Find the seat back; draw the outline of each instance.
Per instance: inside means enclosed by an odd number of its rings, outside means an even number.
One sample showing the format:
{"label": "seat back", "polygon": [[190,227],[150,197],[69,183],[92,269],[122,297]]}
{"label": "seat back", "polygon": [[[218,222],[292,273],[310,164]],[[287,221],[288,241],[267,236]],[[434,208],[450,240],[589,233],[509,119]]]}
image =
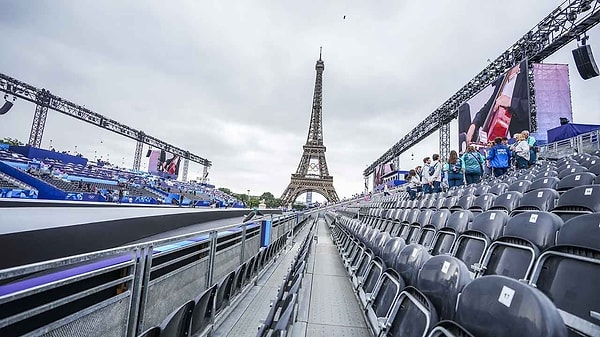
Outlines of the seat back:
{"label": "seat back", "polygon": [[385,264],[389,266],[393,266],[395,259],[401,251],[406,245],[405,241],[399,237],[394,237],[389,240],[384,247],[382,254],[382,258]]}
{"label": "seat back", "polygon": [[368,316],[375,319],[371,322],[374,326],[379,319],[389,316],[393,304],[400,293],[405,286],[404,280],[392,268],[388,268],[382,275],[371,296],[372,300],[366,306],[373,312],[369,312]]}
{"label": "seat back", "polygon": [[372,248],[372,249],[376,255],[381,256],[384,248],[386,244],[390,239],[391,238],[389,234],[385,232],[380,232],[378,236],[375,238],[375,242]]}
{"label": "seat back", "polygon": [[548,211],[554,208],[555,203],[559,196],[558,192],[556,190],[549,188],[542,188],[525,193],[521,199],[518,207],[513,210],[512,215],[524,211],[533,210],[544,211]]}
{"label": "seat back", "polygon": [[530,211],[516,215],[509,220],[505,227],[503,236],[492,244],[487,252],[483,263],[484,269],[479,275],[501,275],[517,279],[528,279],[537,258],[540,252],[554,245],[556,234],[564,222],[556,215],[548,212],[534,211]]}
{"label": "seat back", "polygon": [[408,245],[402,249],[396,258],[393,267],[404,280],[407,285],[415,286],[417,279],[419,270],[423,265],[431,256],[426,248],[418,244],[413,243]]}
{"label": "seat back", "polygon": [[573,188],[562,194],[558,200],[557,206],[551,211],[557,214],[565,221],[575,216],[582,214],[595,213],[600,212],[600,185],[587,185]]}
{"label": "seat back", "polygon": [[371,293],[373,290],[378,280],[386,267],[384,262],[378,257],[375,257],[370,263],[367,271],[365,277],[364,281],[361,286],[365,293]]}
{"label": "seat back", "polygon": [[516,182],[512,183],[509,187],[507,191],[516,191],[521,193],[525,193],[528,189],[531,184],[531,181],[527,180],[517,180]]}
{"label": "seat back", "polygon": [[203,292],[194,300],[195,304],[194,309],[192,315],[192,325],[191,329],[192,335],[196,335],[200,333],[205,330],[212,321],[214,317],[214,302],[217,289],[217,285],[216,284],[211,287]]}
{"label": "seat back", "polygon": [[555,189],[556,189],[557,186],[560,180],[559,178],[552,176],[548,177],[543,177],[533,181],[533,183],[528,187],[527,192],[544,188]]}
{"label": "seat back", "polygon": [[455,206],[458,201],[459,197],[455,196],[451,196],[446,198],[445,198],[442,204],[441,209],[450,209]]}
{"label": "seat back", "polygon": [[460,293],[466,285],[472,281],[472,277],[467,266],[460,260],[449,255],[441,255],[432,257],[424,263],[419,273],[416,287],[433,303],[441,319],[453,319],[457,300]]}
{"label": "seat back", "polygon": [[433,213],[428,224],[423,227],[418,240],[416,241],[420,244],[424,246],[429,247],[432,241],[437,230],[446,225],[446,223],[450,215],[450,211],[446,209],[442,209],[437,211]]}
{"label": "seat back", "polygon": [[476,197],[473,195],[463,195],[458,201],[451,209],[453,210],[464,209],[468,209],[473,203]]}
{"label": "seat back", "polygon": [[558,177],[560,179],[562,179],[567,176],[574,173],[578,173],[587,172],[588,170],[586,167],[577,165],[574,165],[569,168],[566,168],[560,171],[559,170]]}
{"label": "seat back", "polygon": [[534,182],[542,178],[552,177],[556,177],[558,176],[558,172],[554,170],[545,170],[547,171],[542,171],[536,174],[533,180]]}
{"label": "seat back", "polygon": [[449,217],[445,227],[440,228],[436,233],[430,248],[431,255],[436,255],[451,252],[455,239],[466,230],[468,225],[473,219],[473,213],[467,210],[453,212]]}
{"label": "seat back", "polygon": [[473,203],[469,210],[476,212],[483,212],[488,210],[496,199],[496,195],[490,193],[486,193],[476,198]]}
{"label": "seat back", "polygon": [[191,326],[191,322],[192,314],[194,309],[195,303],[194,301],[187,302],[177,309],[170,315],[165,320],[161,325],[160,330],[160,337],[180,337],[189,336]]}
{"label": "seat back", "polygon": [[487,193],[491,193],[496,195],[500,195],[506,192],[509,186],[508,184],[504,183],[498,183],[491,186]]}
{"label": "seat back", "polygon": [[494,275],[478,278],[466,285],[459,299],[455,320],[460,325],[475,336],[513,337],[517,336],[538,337],[567,337],[567,331],[558,311],[549,299],[540,291],[526,284],[507,277]]}
{"label": "seat back", "polygon": [[218,286],[216,299],[215,302],[215,311],[218,312],[222,309],[229,304],[231,293],[232,288],[235,278],[235,271],[231,271],[226,277],[222,279]]}
{"label": "seat back", "polygon": [[584,335],[593,335],[600,330],[598,315],[600,311],[600,301],[598,297],[598,286],[600,282],[600,233],[598,225],[600,224],[600,213],[584,215],[573,218],[564,223],[558,233],[555,246],[543,253],[539,258],[533,271],[530,283],[552,299],[557,308],[561,310],[561,314],[565,322],[570,329]]}
{"label": "seat back", "polygon": [[590,172],[583,172],[579,173],[573,173],[566,176],[561,179],[556,187],[557,191],[566,191],[579,186],[585,185],[589,185],[593,184],[596,177],[597,176]]}
{"label": "seat back", "polygon": [[404,289],[395,303],[388,318],[385,323],[385,326],[390,326],[386,336],[399,337],[425,336],[438,321],[438,316],[434,306],[428,298],[415,288],[409,286]]}
{"label": "seat back", "polygon": [[495,200],[490,210],[501,210],[509,213],[518,206],[522,197],[522,193],[515,191],[510,191],[498,196]]}

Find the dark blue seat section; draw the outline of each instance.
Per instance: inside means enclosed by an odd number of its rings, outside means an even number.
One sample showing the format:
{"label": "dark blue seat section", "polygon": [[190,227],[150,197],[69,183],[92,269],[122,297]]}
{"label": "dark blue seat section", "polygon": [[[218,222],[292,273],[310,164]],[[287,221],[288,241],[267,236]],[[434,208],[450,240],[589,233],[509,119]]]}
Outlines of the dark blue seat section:
{"label": "dark blue seat section", "polygon": [[46,273],[42,275],[30,277],[6,284],[0,286],[0,296],[8,295],[13,293],[40,286],[46,284],[66,279],[75,276],[80,275],[104,268],[117,265],[124,262],[131,260],[131,256],[127,255],[124,255],[80,265],[58,271]]}
{"label": "dark blue seat section", "polygon": [[536,210],[539,211],[549,211],[554,208],[555,204],[559,197],[559,193],[555,190],[550,188],[542,188],[525,193],[521,199],[518,207],[517,207],[511,212],[511,216],[524,211]]}
{"label": "dark blue seat section", "polygon": [[407,286],[408,285],[416,286],[418,275],[420,269],[427,260],[431,257],[426,248],[418,244],[413,243],[408,245],[401,250],[399,255],[396,258],[394,262],[393,267],[404,280]]}
{"label": "dark blue seat section", "polygon": [[467,225],[473,220],[473,214],[467,210],[460,211],[457,211],[451,214],[446,223],[446,225],[438,230],[429,249],[432,255],[437,255],[446,253],[450,253],[456,239],[460,235],[467,229]]}
{"label": "dark blue seat section", "polygon": [[405,241],[401,237],[396,237],[390,239],[386,244],[384,248],[381,256],[386,265],[393,266],[395,260],[401,251],[406,245]]}
{"label": "dark blue seat section", "polygon": [[565,221],[578,215],[585,214],[596,213],[600,212],[600,185],[586,185],[573,188],[567,191],[559,197],[557,205],[552,211],[554,213],[560,216]]}
{"label": "dark blue seat section", "polygon": [[474,280],[465,286],[460,296],[454,321],[474,336],[513,337],[517,336],[538,337],[567,337],[567,330],[558,311],[549,299],[541,292],[533,287],[513,279],[502,276],[486,276]]}
{"label": "dark blue seat section", "polygon": [[574,173],[566,176],[562,178],[556,186],[556,190],[560,192],[569,190],[575,187],[594,184],[594,180],[596,177],[596,175],[590,172],[583,172],[579,173]]}
{"label": "dark blue seat section", "polygon": [[457,300],[460,293],[466,285],[473,280],[468,268],[462,261],[449,255],[440,255],[432,257],[426,261],[420,270],[416,287],[432,302],[441,320],[442,319],[453,319]]}
{"label": "dark blue seat section", "polygon": [[194,309],[195,303],[194,301],[188,301],[181,306],[168,316],[160,326],[160,337],[180,337],[189,336],[191,325],[192,314]]}
{"label": "dark blue seat section", "polygon": [[499,211],[487,211],[475,217],[464,232],[457,238],[456,243],[451,254],[463,261],[472,272],[477,272],[484,255],[492,241],[496,240],[501,235],[505,225],[508,221],[509,217],[505,212]]}
{"label": "dark blue seat section", "polygon": [[487,275],[501,275],[517,279],[528,279],[533,268],[534,264],[541,252],[553,246],[558,231],[564,223],[557,215],[548,212],[532,211],[528,211],[517,215],[511,218],[504,228],[504,234],[497,240],[491,244],[484,259],[482,268],[478,276]]}
{"label": "dark blue seat section", "polygon": [[571,219],[564,223],[557,235],[556,245],[542,253],[538,260],[532,275],[530,283],[549,297],[560,311],[563,318],[569,329],[580,334],[591,336],[597,335],[600,330],[599,316],[600,310],[600,213],[582,215]]}
{"label": "dark blue seat section", "polygon": [[423,226],[419,235],[417,242],[418,243],[426,247],[430,247],[436,232],[441,228],[445,226],[449,217],[451,213],[449,210],[438,210],[432,214],[429,223]]}
{"label": "dark blue seat section", "polygon": [[509,213],[516,208],[519,204],[522,197],[523,196],[521,192],[513,191],[509,191],[509,192],[499,195],[495,200],[490,210],[501,210]]}

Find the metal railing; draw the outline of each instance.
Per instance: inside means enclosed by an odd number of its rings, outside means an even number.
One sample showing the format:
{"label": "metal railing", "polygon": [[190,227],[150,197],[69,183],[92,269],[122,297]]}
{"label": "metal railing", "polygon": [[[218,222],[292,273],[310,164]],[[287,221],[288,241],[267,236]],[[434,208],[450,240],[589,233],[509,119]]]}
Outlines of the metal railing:
{"label": "metal railing", "polygon": [[158,325],[177,307],[195,297],[259,252],[261,248],[288,234],[308,217],[304,214],[288,214],[279,216],[269,216],[246,222],[110,249],[0,270],[0,335],[53,336],[73,335],[102,336],[136,336],[149,327]]}
{"label": "metal railing", "polygon": [[562,140],[538,147],[538,158],[545,159],[558,159],[578,153],[589,153],[600,149],[600,129],[599,129],[567,139]]}

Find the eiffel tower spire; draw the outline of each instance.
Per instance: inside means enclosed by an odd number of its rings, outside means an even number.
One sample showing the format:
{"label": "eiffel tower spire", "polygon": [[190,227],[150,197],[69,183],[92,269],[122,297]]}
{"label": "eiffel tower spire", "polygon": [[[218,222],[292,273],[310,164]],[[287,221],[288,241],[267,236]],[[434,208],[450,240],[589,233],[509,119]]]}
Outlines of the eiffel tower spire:
{"label": "eiffel tower spire", "polygon": [[303,154],[295,174],[292,174],[291,181],[281,198],[284,205],[288,205],[294,202],[299,195],[305,192],[316,192],[324,196],[328,201],[333,202],[340,201],[333,185],[333,177],[329,175],[325,154],[326,148],[323,143],[322,110],[322,78],[325,67],[322,58],[322,47],[315,67],[316,75],[311,115],[306,144],[303,147]]}

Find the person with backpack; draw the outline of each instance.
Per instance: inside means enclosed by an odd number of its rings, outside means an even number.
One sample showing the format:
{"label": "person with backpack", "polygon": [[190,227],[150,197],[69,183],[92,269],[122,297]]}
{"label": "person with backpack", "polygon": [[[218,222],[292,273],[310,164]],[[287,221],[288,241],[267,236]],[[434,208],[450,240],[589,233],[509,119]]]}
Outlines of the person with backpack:
{"label": "person with backpack", "polygon": [[491,165],[493,176],[498,177],[504,175],[508,170],[509,165],[510,161],[510,151],[507,146],[503,145],[501,137],[496,137],[494,141],[495,144],[489,151],[486,159],[490,161],[490,167]]}
{"label": "person with backpack", "polygon": [[430,164],[429,171],[429,177],[430,193],[436,193],[442,191],[441,187],[442,175],[442,164],[439,159],[440,159],[439,154],[433,154],[432,158],[433,160],[433,164]]}
{"label": "person with backpack", "polygon": [[425,157],[423,160],[423,167],[421,173],[421,178],[422,190],[424,194],[427,194],[432,193],[431,188],[429,176],[430,169],[431,159],[430,157]]}
{"label": "person with backpack", "polygon": [[484,167],[485,159],[482,154],[478,152],[474,145],[469,145],[466,151],[461,158],[463,174],[464,172],[465,182],[467,185],[472,184],[479,183],[484,172]]}
{"label": "person with backpack", "polygon": [[458,156],[457,152],[451,149],[447,164],[445,166],[445,170],[447,174],[448,187],[451,188],[455,186],[460,186],[463,184],[464,178],[462,160]]}
{"label": "person with backpack", "polygon": [[416,198],[417,194],[421,189],[421,182],[419,178],[415,169],[411,169],[405,179],[407,185],[406,190],[409,194],[410,198],[410,200],[414,200]]}

